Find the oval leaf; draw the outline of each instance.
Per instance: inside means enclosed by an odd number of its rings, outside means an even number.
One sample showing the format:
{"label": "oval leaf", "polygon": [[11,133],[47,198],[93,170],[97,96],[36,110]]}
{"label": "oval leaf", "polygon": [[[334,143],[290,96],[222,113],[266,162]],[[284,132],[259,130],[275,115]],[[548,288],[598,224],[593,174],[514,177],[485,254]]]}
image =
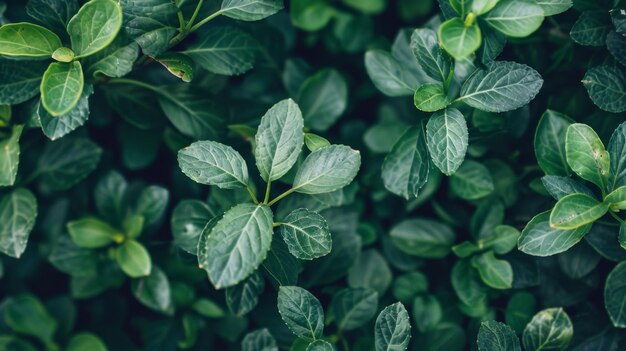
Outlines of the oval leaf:
{"label": "oval leaf", "polygon": [[217,142],[209,141],[198,141],[179,151],[178,156],[178,163],[183,173],[196,182],[208,185],[214,185],[224,189],[230,189],[245,188],[248,184],[248,171],[245,161],[241,155],[231,147]]}
{"label": "oval leaf", "polygon": [[59,62],[50,64],[43,76],[40,87],[41,95],[41,103],[46,110],[53,116],[58,116],[63,115],[71,111],[77,104],[83,91],[84,85],[84,80],[81,63],[77,61],[69,63],[61,63]]}
{"label": "oval leaf", "polygon": [[438,111],[431,116],[426,126],[427,145],[433,162],[438,169],[443,173],[449,176],[456,172],[464,160],[468,145],[468,140],[469,136],[466,121],[461,112],[454,108],[449,108],[442,111]]}
{"label": "oval leaf", "polygon": [[351,183],[360,168],[361,158],[359,151],[354,150],[347,146],[341,145],[331,145],[314,151],[305,159],[296,173],[293,185],[294,191],[307,194],[318,194],[331,192],[339,189]]}
{"label": "oval leaf", "polygon": [[72,49],[78,58],[87,57],[107,47],[116,37],[122,25],[122,8],[118,2],[113,0],[91,0],[80,8],[79,12],[70,20],[67,26],[67,30],[70,35]]}
{"label": "oval leaf", "polygon": [[320,303],[311,293],[304,289],[294,286],[280,286],[278,293],[278,309],[283,320],[289,329],[298,337],[311,341],[321,338],[324,326],[324,312]]}
{"label": "oval leaf", "polygon": [[29,23],[13,23],[0,26],[0,55],[15,56],[40,57],[50,57],[54,51],[62,46],[61,40],[56,34],[41,26]]}

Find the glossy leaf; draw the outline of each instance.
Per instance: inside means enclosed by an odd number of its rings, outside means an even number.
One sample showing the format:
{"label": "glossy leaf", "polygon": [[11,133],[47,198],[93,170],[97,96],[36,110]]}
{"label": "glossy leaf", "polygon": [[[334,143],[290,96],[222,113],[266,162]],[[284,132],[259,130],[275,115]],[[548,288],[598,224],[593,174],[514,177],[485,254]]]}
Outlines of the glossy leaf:
{"label": "glossy leaf", "polygon": [[454,108],[449,108],[432,115],[428,121],[426,128],[427,145],[433,162],[438,169],[443,173],[447,175],[451,175],[455,173],[464,160],[468,145],[468,134],[467,125],[464,117],[461,112]]}
{"label": "glossy leaf", "polygon": [[484,19],[487,24],[498,31],[510,37],[525,37],[536,31],[542,24],[544,17],[544,12],[541,6],[532,1],[506,0],[500,0],[497,4],[491,11],[485,15]]}
{"label": "glossy leaf", "polygon": [[41,93],[41,105],[53,116],[61,116],[71,111],[77,105],[84,87],[84,79],[81,64],[77,61],[70,63],[51,63],[42,78],[40,89]]}
{"label": "glossy leaf", "polygon": [[626,287],[625,283],[626,269],[626,263],[622,262],[615,267],[608,276],[604,288],[604,301],[605,307],[613,324],[614,327],[619,328],[626,328],[626,305],[625,301],[626,297]]}
{"label": "glossy leaf", "polygon": [[422,84],[415,92],[414,97],[414,104],[417,109],[426,112],[433,112],[441,110],[445,108],[450,104],[450,100],[448,97],[442,84],[434,83]]}
{"label": "glossy leaf", "polygon": [[211,141],[200,141],[192,144],[178,152],[178,160],[181,170],[191,179],[199,183],[209,185],[215,185],[224,189],[230,189],[245,188],[248,184],[248,171],[245,161],[237,151],[226,145]]}
{"label": "glossy leaf", "polygon": [[573,334],[573,327],[569,317],[562,308],[551,308],[540,311],[536,314],[528,324],[524,330],[522,339],[525,350],[531,351],[548,350],[563,350],[568,346]]}
{"label": "glossy leaf", "polygon": [[21,22],[23,23],[17,23],[7,24],[0,27],[0,54],[10,56],[43,57],[50,57],[54,51],[62,46],[61,41],[57,35],[45,28],[34,24]]}
{"label": "glossy leaf", "polygon": [[390,234],[393,242],[399,249],[407,254],[423,258],[443,258],[449,254],[455,238],[455,234],[453,230],[445,224],[428,219],[411,219],[400,222],[391,229]]}
{"label": "glossy leaf", "polygon": [[613,66],[604,65],[591,68],[586,73],[582,80],[582,82],[594,104],[603,110],[616,113],[626,111],[626,74],[623,70]]}
{"label": "glossy leaf", "polygon": [[409,343],[411,336],[411,326],[408,313],[403,305],[399,302],[384,308],[377,317],[375,325],[375,343],[376,351],[402,351],[406,349]]}
{"label": "glossy leaf", "polygon": [[122,8],[118,2],[114,0],[91,0],[80,8],[78,12],[68,23],[67,28],[72,44],[72,49],[78,58],[87,57],[105,48],[114,40],[122,25]]}
{"label": "glossy leaf", "polygon": [[572,170],[579,176],[584,179],[592,182],[602,189],[606,189],[607,181],[609,174],[609,154],[605,149],[603,143],[593,129],[586,125],[577,123],[569,126],[567,130],[565,147],[567,161]]}
{"label": "glossy leaf", "polygon": [[463,21],[459,18],[454,18],[448,20],[442,24],[439,28],[438,36],[442,46],[454,59],[459,60],[466,58],[477,50],[481,43],[482,37],[480,29],[476,23],[469,26],[465,26]]}
{"label": "glossy leaf", "polygon": [[361,161],[361,157],[359,152],[343,145],[331,145],[311,153],[300,166],[295,176],[292,188],[296,192],[308,194],[318,194],[331,192],[339,189],[351,183],[360,168]]}
{"label": "glossy leaf", "polygon": [[513,272],[510,264],[505,260],[497,259],[494,255],[493,251],[488,251],[478,256],[475,256],[472,260],[472,264],[478,271],[483,282],[487,285],[495,289],[509,289],[512,287],[513,279]]}
{"label": "glossy leaf", "polygon": [[418,62],[427,74],[431,78],[442,83],[447,81],[454,67],[450,57],[440,48],[438,40],[437,33],[429,29],[416,29],[411,36],[411,49]]}
{"label": "glossy leaf", "polygon": [[580,241],[590,229],[592,225],[584,225],[574,229],[559,229],[555,228],[550,225],[550,215],[551,211],[546,211],[534,217],[526,226],[523,230],[519,239],[518,244],[519,250],[528,254],[536,256],[549,256],[566,251]]}
{"label": "glossy leaf", "polygon": [[9,137],[4,140],[0,141],[0,186],[12,186],[15,182],[18,170],[20,154],[20,148],[19,141],[23,131],[24,125],[15,125],[12,129]]}
{"label": "glossy leaf", "polygon": [[88,248],[96,248],[106,246],[123,238],[121,233],[104,221],[91,217],[85,217],[80,219],[73,221],[67,223],[67,229],[72,239],[77,246]]}
{"label": "glossy leaf", "polygon": [[561,113],[551,110],[546,110],[539,121],[536,131],[534,141],[534,147],[535,153],[538,163],[542,169],[547,175],[564,176],[569,176],[571,172],[566,160],[565,139],[567,129],[572,123],[571,119],[567,116]]}
{"label": "glossy leaf", "polygon": [[602,203],[593,198],[588,195],[579,193],[565,196],[559,200],[553,209],[550,216],[550,225],[555,228],[562,229],[575,229],[590,223],[602,217],[608,211],[609,203]]}
{"label": "glossy leaf", "polygon": [[127,240],[126,242],[117,248],[115,255],[116,261],[124,273],[133,278],[137,278],[151,275],[152,269],[152,261],[149,253],[143,245],[134,240]]}

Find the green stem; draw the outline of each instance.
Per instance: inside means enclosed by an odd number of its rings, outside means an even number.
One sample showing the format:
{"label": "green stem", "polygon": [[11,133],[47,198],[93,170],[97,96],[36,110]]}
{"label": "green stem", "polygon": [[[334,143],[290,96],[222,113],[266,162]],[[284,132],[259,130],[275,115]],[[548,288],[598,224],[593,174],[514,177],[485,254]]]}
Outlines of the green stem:
{"label": "green stem", "polygon": [[350,351],[350,349],[346,339],[345,338],[341,338],[342,344],[343,347],[345,351]]}
{"label": "green stem", "polygon": [[266,204],[268,203],[270,195],[271,184],[271,180],[268,180],[267,184],[266,189],[264,200],[264,202],[262,203]]}
{"label": "green stem", "polygon": [[250,185],[248,184],[247,188],[246,188],[251,198],[255,204],[259,204],[259,202],[256,197]]}
{"label": "green stem", "polygon": [[189,32],[193,25],[196,19],[203,4],[204,0],[199,0],[198,4],[195,9],[193,14],[186,26],[185,29],[186,32]]}
{"label": "green stem", "polygon": [[189,29],[189,33],[193,32],[198,29],[203,25],[222,14],[222,11],[220,10],[210,15],[201,21],[194,25]]}
{"label": "green stem", "polygon": [[179,31],[183,31],[185,27],[185,24],[183,15],[182,11],[178,11],[179,29]]}
{"label": "green stem", "polygon": [[476,16],[473,12],[469,12],[464,22],[464,26],[467,27],[471,26],[474,23]]}
{"label": "green stem", "polygon": [[132,79],[122,78],[115,78],[108,81],[108,84],[126,84],[133,85],[144,88],[150,90],[159,94],[163,94],[163,91],[159,88],[151,84],[136,80]]}
{"label": "green stem", "polygon": [[609,211],[609,212],[616,220],[622,224],[625,224],[624,220],[621,218],[615,213],[613,211]]}
{"label": "green stem", "polygon": [[273,227],[275,228],[279,227],[284,223],[280,222],[275,222],[277,223],[273,223]]}
{"label": "green stem", "polygon": [[271,206],[285,197],[292,193],[296,190],[295,188],[291,188],[278,196],[274,199],[268,203],[268,206]]}

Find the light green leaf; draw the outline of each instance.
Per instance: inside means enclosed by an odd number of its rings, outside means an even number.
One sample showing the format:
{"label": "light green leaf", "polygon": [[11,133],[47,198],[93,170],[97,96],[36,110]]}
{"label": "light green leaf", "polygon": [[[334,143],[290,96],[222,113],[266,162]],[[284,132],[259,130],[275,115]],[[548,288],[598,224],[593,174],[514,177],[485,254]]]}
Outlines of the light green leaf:
{"label": "light green leaf", "polygon": [[415,219],[404,220],[393,227],[390,232],[390,237],[397,248],[408,254],[422,258],[439,259],[447,256],[450,252],[455,239],[455,233],[448,225],[428,219],[419,218]]}
{"label": "light green leaf", "polygon": [[522,339],[524,348],[527,351],[554,350],[564,350],[568,345],[573,335],[573,327],[569,317],[562,308],[549,308],[541,311],[536,314],[528,324],[524,330]]}
{"label": "light green leaf", "polygon": [[527,254],[535,256],[549,256],[566,251],[571,247],[578,243],[590,229],[592,225],[587,225],[581,226],[575,229],[559,229],[555,228],[550,225],[550,210],[533,217],[523,230],[519,239],[518,244],[519,250]]}
{"label": "light green leaf", "polygon": [[508,325],[495,321],[485,321],[487,322],[482,322],[479,330],[477,339],[478,351],[521,351],[520,341],[514,331]]}
{"label": "light green leaf", "polygon": [[604,305],[615,328],[626,328],[626,262],[621,262],[614,268],[608,276],[604,288]]}
{"label": "light green leaf", "polygon": [[347,82],[339,72],[333,69],[323,69],[307,79],[302,85],[298,93],[297,101],[303,115],[305,121],[305,125],[313,130],[324,131],[331,127],[344,112],[347,106],[348,94]]}
{"label": "light green leaf", "polygon": [[326,139],[316,134],[312,133],[304,133],[304,142],[307,147],[308,150],[312,152],[316,151],[324,147],[331,145],[329,141]]}
{"label": "light green leaf", "polygon": [[87,57],[107,47],[116,37],[122,25],[122,8],[118,2],[114,0],[91,0],[81,7],[77,14],[70,20],[67,26],[67,30],[70,35],[72,49],[75,53],[77,58]]}
{"label": "light green leaf", "polygon": [[283,0],[223,0],[220,11],[223,15],[237,20],[248,21],[257,21],[263,19],[272,15],[283,9]]}
{"label": "light green leaf", "polygon": [[608,211],[610,203],[602,203],[590,196],[585,194],[578,193],[565,196],[560,199],[554,207],[550,216],[550,226],[559,229],[575,229],[585,225],[591,223],[600,218]]}
{"label": "light green leaf", "polygon": [[430,29],[416,29],[411,36],[411,49],[420,66],[429,77],[439,82],[444,83],[449,79],[454,67],[453,62],[447,53],[440,48],[437,33]]}
{"label": "light green leaf", "polygon": [[293,25],[298,28],[308,31],[316,31],[325,27],[332,18],[335,13],[335,9],[324,0],[291,0],[290,15]]}
{"label": "light green leaf", "polygon": [[311,341],[321,338],[323,333],[324,323],[324,312],[320,303],[311,293],[306,290],[296,286],[280,286],[278,293],[278,309],[283,320],[289,329],[298,337]]}
{"label": "light green leaf", "polygon": [[34,195],[28,190],[24,188],[18,188],[0,198],[0,251],[14,258],[19,258],[25,251],[29,236],[35,224],[37,216],[37,201]]}
{"label": "light green leaf", "polygon": [[323,217],[319,214],[304,208],[293,210],[281,223],[281,234],[291,254],[300,259],[309,260],[324,256],[331,252],[332,243],[328,225]]}
{"label": "light green leaf", "polygon": [[46,27],[57,33],[61,33],[65,32],[67,23],[70,19],[79,9],[78,1],[74,0],[29,0],[26,5],[26,13],[31,17],[35,19]]}
{"label": "light green leaf", "polygon": [[265,281],[263,277],[259,272],[255,272],[243,281],[235,286],[227,288],[225,291],[226,303],[230,311],[241,318],[251,311],[257,306],[260,296],[265,288]]}
{"label": "light green leaf", "polygon": [[73,109],[63,115],[53,116],[44,108],[41,103],[37,105],[37,109],[36,111],[43,133],[52,141],[56,140],[64,136],[83,125],[88,119],[90,114],[89,105],[89,98],[93,91],[93,86],[89,84],[84,86],[84,87],[77,104]]}
{"label": "light green leaf", "polygon": [[546,175],[567,176],[571,174],[566,158],[565,139],[567,129],[573,122],[569,117],[561,113],[551,110],[546,110],[541,117],[537,126],[534,139],[534,150],[539,165]]}
{"label": "light green leaf", "polygon": [[207,185],[214,185],[224,189],[230,189],[245,188],[248,184],[248,170],[245,161],[241,155],[231,147],[217,142],[209,141],[198,141],[179,151],[178,156],[179,165],[182,171],[190,178],[196,182]]}
{"label": "light green leaf", "polygon": [[80,333],[73,336],[70,340],[65,350],[68,351],[81,351],[85,350],[94,351],[106,351],[108,350],[105,344],[99,337],[94,334],[90,333]]}
{"label": "light green leaf", "polygon": [[47,63],[40,61],[28,61],[28,62],[13,60],[0,59],[0,104],[12,105],[21,103],[30,99],[39,93],[41,78],[47,67]]}
{"label": "light green leaf", "polygon": [[504,225],[498,225],[493,229],[493,234],[478,240],[478,245],[482,248],[488,248],[493,250],[495,254],[502,255],[506,254],[516,247],[520,233],[515,227]]}
{"label": "light green leaf", "polygon": [[275,339],[270,333],[268,329],[264,328],[263,329],[259,329],[249,333],[244,337],[241,343],[241,351],[277,351],[279,350]]}
{"label": "light green leaf", "polygon": [[489,112],[504,112],[517,109],[529,103],[536,96],[544,82],[539,73],[530,67],[522,64],[506,61],[496,61],[487,65],[487,69],[478,69],[472,73],[464,83],[461,89],[460,96],[456,101],[462,101],[474,108]]}
{"label": "light green leaf", "polygon": [[449,54],[457,60],[461,60],[467,57],[476,51],[480,47],[482,39],[480,29],[476,23],[466,27],[460,18],[452,18],[440,25],[438,35],[442,46]]}
{"label": "light green leaf", "polygon": [[169,121],[183,134],[199,140],[212,139],[219,138],[225,120],[224,116],[225,112],[222,106],[216,102],[197,92],[185,89],[162,89],[159,95],[159,104]]}
{"label": "light green leaf", "polygon": [[426,112],[433,112],[441,110],[450,104],[450,100],[448,97],[442,84],[438,83],[428,83],[422,85],[415,91],[414,98],[414,104],[417,109]]}
{"label": "light green leaf", "polygon": [[155,266],[153,266],[149,275],[141,278],[132,280],[131,287],[133,294],[142,304],[151,309],[171,316],[174,312],[174,308],[170,283],[166,274],[162,270]]}
{"label": "light green leaf", "polygon": [[543,10],[545,16],[551,16],[562,13],[571,8],[573,4],[572,0],[534,0]]}
{"label": "light green leaf", "polygon": [[55,142],[51,142],[47,144],[39,158],[35,174],[39,177],[41,184],[52,190],[60,191],[68,189],[87,177],[97,166],[100,160],[102,154],[102,150],[99,146],[88,139],[84,138],[74,138],[66,137]]}
{"label": "light green leaf", "polygon": [[382,177],[384,185],[388,190],[397,195],[402,196],[407,200],[411,197],[417,197],[420,189],[425,185],[428,178],[430,163],[430,157],[428,152],[425,133],[422,124],[418,126],[409,128],[394,145],[391,151],[385,158],[382,167]]}
{"label": "light green leaf", "polygon": [[398,302],[384,308],[377,317],[375,325],[375,343],[376,351],[405,351],[408,345],[411,337],[411,326],[408,313],[402,303]]}
{"label": "light green leaf", "polygon": [[269,207],[261,205],[247,204],[239,204],[226,212],[222,218],[215,224],[206,240],[203,254],[198,257],[202,268],[206,270],[211,281],[216,289],[226,288],[234,286],[252,274],[264,260],[271,245],[273,230],[273,215]]}
{"label": "light green leaf", "polygon": [[219,27],[211,30],[198,41],[187,48],[183,53],[190,57],[199,65],[203,68],[211,72],[218,74],[232,76],[244,73],[252,68],[255,61],[258,44],[252,36],[243,30],[233,27]]}
{"label": "light green leaf", "polygon": [[493,192],[495,188],[492,176],[487,168],[480,163],[475,161],[466,159],[452,176],[449,185],[452,193],[466,200],[474,200],[485,197]]}
{"label": "light green leaf", "polygon": [[566,158],[568,163],[571,168],[578,176],[595,184],[602,189],[606,190],[608,181],[610,162],[609,154],[605,149],[601,140],[592,128],[584,124],[577,123],[569,126],[567,130],[565,147],[566,149]]}
{"label": "light green leaf", "polygon": [[496,6],[496,4],[501,0],[473,0],[471,3],[471,11],[474,13],[478,16],[479,16],[488,12]]}
{"label": "light green leaf", "polygon": [[100,75],[104,75],[110,77],[120,77],[124,76],[132,71],[133,65],[139,54],[139,45],[135,42],[128,43],[120,34],[108,47],[90,56],[84,60],[85,70],[86,77],[96,77]]}
{"label": "light green leaf", "polygon": [[576,22],[571,28],[570,35],[573,41],[581,45],[592,46],[605,46],[605,39],[611,28],[608,18],[608,14],[604,11],[587,11],[582,13]]}
{"label": "light green leaf", "polygon": [[359,152],[343,145],[331,145],[311,153],[300,166],[295,176],[292,188],[297,192],[308,194],[318,194],[331,192],[339,189],[351,183],[355,177],[360,167],[361,161],[361,157]]}
{"label": "light green leaf", "polygon": [[152,269],[152,261],[149,253],[142,244],[134,240],[127,240],[126,242],[117,248],[115,255],[116,260],[122,271],[130,277],[135,278],[150,276]]}
{"label": "light green leaf", "polygon": [[169,73],[179,78],[184,82],[191,82],[195,75],[195,63],[187,56],[183,54],[174,52],[164,53],[155,58],[161,65],[167,69]]}
{"label": "light green leaf", "polygon": [[267,182],[271,182],[280,178],[284,175],[291,169],[298,159],[304,140],[304,122],[299,107],[289,98],[278,103],[268,110],[262,118],[255,137],[256,145],[254,152],[256,163],[262,178]]}
{"label": "light green leaf", "polygon": [[368,50],[365,55],[365,67],[370,78],[378,90],[388,96],[406,96],[413,95],[419,84],[414,75],[409,70],[390,54],[381,50]]}
{"label": "light green leaf", "polygon": [[612,204],[615,204],[626,201],[626,186],[621,186],[610,193],[605,196],[604,201],[606,203]]}
{"label": "light green leaf", "polygon": [[512,287],[513,279],[513,273],[512,268],[508,261],[499,259],[496,258],[493,251],[488,251],[472,258],[472,266],[477,269],[482,280],[485,284],[495,289],[509,289]]}
{"label": "light green leaf", "polygon": [[608,145],[609,159],[611,160],[610,165],[609,190],[613,190],[619,187],[626,185],[626,123],[621,123],[614,131],[611,137]]}
{"label": "light green leaf", "polygon": [[567,195],[575,193],[583,193],[591,196],[595,196],[593,192],[588,188],[580,182],[571,178],[567,177],[553,176],[545,176],[541,178],[542,183],[549,194],[557,200],[558,200]]}
{"label": "light green leaf", "polygon": [[491,11],[484,16],[485,22],[493,28],[502,33],[510,37],[525,37],[536,31],[542,24],[544,17],[544,12],[541,6],[530,0],[501,0]]}
{"label": "light green leaf", "polygon": [[468,131],[466,122],[464,117],[459,110],[453,108],[449,108],[442,111],[438,111],[431,116],[426,126],[427,145],[432,160],[435,165],[443,173],[449,176],[455,173],[464,160],[468,145]]}
{"label": "light green leaf", "polygon": [[57,321],[53,318],[42,303],[35,297],[29,294],[21,294],[7,299],[3,304],[3,311],[4,321],[9,328],[15,332],[35,337],[45,343],[50,343],[57,329],[58,325]]}
{"label": "light green leaf", "polygon": [[602,65],[589,69],[585,75],[582,81],[593,103],[601,109],[609,112],[618,113],[626,111],[626,73],[621,69],[615,66]]}
{"label": "light green leaf", "polygon": [[34,24],[22,22],[23,23],[13,23],[0,26],[0,55],[15,56],[38,57],[50,57],[54,51],[62,46],[61,41],[57,35],[45,28]]}
{"label": "light green leaf", "polygon": [[77,61],[69,63],[56,62],[49,65],[42,78],[40,89],[41,93],[41,103],[46,110],[53,116],[60,116],[69,112],[75,107],[79,100],[84,87],[84,80],[81,63]]}
{"label": "light green leaf", "polygon": [[74,243],[80,247],[89,248],[97,248],[109,245],[114,242],[123,240],[123,234],[105,222],[96,218],[90,217],[86,217],[73,221],[67,223],[67,229]]}
{"label": "light green leaf", "polygon": [[14,125],[11,132],[10,136],[4,140],[0,141],[0,186],[12,186],[15,182],[19,164],[20,148],[19,142],[24,126],[22,125]]}
{"label": "light green leaf", "polygon": [[378,308],[378,295],[375,291],[363,288],[348,288],[341,291],[334,296],[331,304],[331,308],[334,314],[335,322],[340,330],[348,331],[355,329],[363,325],[373,318]]}

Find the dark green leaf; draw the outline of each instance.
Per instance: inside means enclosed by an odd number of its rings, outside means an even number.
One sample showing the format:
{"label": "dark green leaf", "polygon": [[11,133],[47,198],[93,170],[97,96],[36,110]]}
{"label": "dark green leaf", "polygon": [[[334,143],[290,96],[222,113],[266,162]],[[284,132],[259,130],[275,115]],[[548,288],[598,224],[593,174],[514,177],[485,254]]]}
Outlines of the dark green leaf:
{"label": "dark green leaf", "polygon": [[464,160],[468,145],[468,134],[467,125],[464,117],[461,112],[454,108],[449,108],[442,111],[437,112],[432,115],[427,124],[426,129],[427,145],[433,162],[445,175],[451,175],[455,173]]}
{"label": "dark green leaf", "polygon": [[171,294],[170,284],[167,276],[162,270],[155,266],[154,266],[148,276],[139,279],[133,280],[131,285],[134,296],[144,305],[156,311],[169,315],[173,314],[174,310],[173,302]]}
{"label": "dark green leaf", "polygon": [[225,290],[226,302],[229,309],[232,313],[240,317],[244,316],[254,309],[257,306],[259,298],[265,288],[265,281],[259,273],[254,273],[240,283],[232,287],[230,287]]}
{"label": "dark green leaf", "polygon": [[611,272],[608,276],[604,289],[604,301],[605,307],[615,328],[622,328],[626,327],[626,263],[621,261]]}
{"label": "dark green leaf", "polygon": [[337,71],[333,69],[323,69],[303,82],[298,94],[297,101],[303,115],[306,126],[314,130],[324,131],[331,127],[344,112],[347,106],[348,94],[348,88],[347,83],[341,74]]}
{"label": "dark green leaf", "polygon": [[281,234],[291,254],[300,259],[310,260],[326,255],[331,252],[332,243],[328,225],[323,217],[317,213],[304,208],[302,209],[297,209],[290,213],[281,223]]}
{"label": "dark green leaf", "polygon": [[10,193],[3,195],[0,199],[0,251],[14,258],[19,258],[25,250],[30,233],[34,227],[37,216],[37,201],[33,194],[28,190],[24,188],[17,188]]}
{"label": "dark green leaf", "polygon": [[351,183],[360,168],[361,160],[360,152],[343,145],[331,145],[311,153],[300,166],[295,176],[292,189],[297,192],[307,194],[315,194],[328,193],[339,189]]}
{"label": "dark green leaf", "polygon": [[573,327],[569,317],[562,308],[551,308],[540,311],[536,314],[524,330],[523,335],[523,343],[525,350],[529,351],[550,350],[563,350],[568,346],[573,334]]}
{"label": "dark green leaf", "polygon": [[37,105],[37,114],[43,132],[52,141],[56,140],[64,136],[83,125],[88,119],[90,114],[89,105],[89,98],[93,91],[93,87],[89,84],[84,86],[83,90],[75,107],[66,113],[58,116],[53,116],[45,109],[41,103]]}
{"label": "dark green leaf", "polygon": [[10,136],[4,140],[0,141],[0,186],[11,186],[15,183],[20,159],[20,147],[19,142],[24,126],[22,125],[15,125],[12,129]]}
{"label": "dark green leaf", "polygon": [[219,11],[226,16],[237,20],[248,21],[257,21],[272,15],[283,9],[283,0],[224,0]]}
{"label": "dark green leaf", "polygon": [[566,160],[565,139],[567,129],[572,123],[571,119],[567,116],[561,113],[551,110],[546,110],[539,121],[535,134],[534,145],[535,155],[540,166],[547,175],[565,176],[569,176],[571,172]]}
{"label": "dark green leaf", "polygon": [[388,306],[381,311],[376,320],[375,329],[375,343],[376,351],[402,351],[406,349],[409,343],[411,336],[411,327],[408,314],[404,306],[399,302]]}
{"label": "dark green leaf", "polygon": [[518,244],[519,250],[528,254],[536,256],[549,256],[566,251],[580,241],[590,229],[590,225],[581,226],[575,229],[559,229],[555,228],[550,225],[550,211],[546,211],[534,217],[527,225],[522,232]]}
{"label": "dark green leaf", "polygon": [[209,185],[215,185],[224,189],[230,189],[245,188],[248,184],[248,170],[245,161],[239,153],[229,146],[211,141],[198,141],[179,151],[178,156],[179,165],[182,171],[191,179],[199,183]]}
{"label": "dark green leaf", "polygon": [[608,21],[608,15],[603,11],[591,12],[593,11],[588,11],[582,13],[570,31],[570,35],[573,40],[580,45],[593,46],[605,46],[605,38],[610,31],[611,27]]}
{"label": "dark green leaf", "polygon": [[225,115],[224,109],[215,101],[208,99],[200,94],[189,90],[177,89],[161,90],[159,97],[159,104],[169,121],[183,134],[199,140],[212,139],[219,138],[224,123]]}
{"label": "dark green leaf", "polygon": [[508,325],[495,321],[481,322],[480,330],[478,334],[477,343],[479,351],[521,351],[520,341],[514,331]]}
{"label": "dark green leaf", "polygon": [[321,338],[324,326],[324,312],[320,303],[312,294],[304,289],[294,286],[281,286],[278,293],[278,309],[283,320],[289,329],[297,336],[304,339],[312,341]]}
{"label": "dark green leaf", "polygon": [[65,31],[67,23],[70,19],[79,9],[78,1],[74,0],[28,0],[26,7],[27,14],[48,28],[51,28],[54,32],[61,33]]}
{"label": "dark green leaf", "polygon": [[465,160],[456,172],[452,176],[450,180],[450,189],[455,195],[467,200],[473,200],[485,197],[494,191],[494,187],[493,180],[488,170],[484,165],[472,160]]}
{"label": "dark green leaf", "polygon": [[368,322],[376,313],[378,306],[378,294],[372,290],[361,288],[349,288],[341,291],[335,295],[332,301],[331,306],[335,318],[335,322],[340,330],[352,330],[357,328]]}
{"label": "dark green leaf", "polygon": [[276,341],[267,328],[263,328],[249,333],[244,337],[241,343],[241,351],[278,351]]}
{"label": "dark green leaf", "polygon": [[88,176],[96,167],[100,160],[102,150],[99,146],[88,139],[84,138],[69,138],[67,137],[53,143],[48,143],[39,158],[35,174],[39,176],[41,183],[52,190],[65,190],[70,188]]}
{"label": "dark green leaf", "polygon": [[419,64],[429,77],[442,83],[447,81],[453,69],[453,62],[449,56],[440,48],[438,40],[437,33],[429,29],[416,29],[411,36],[411,49]]}
{"label": "dark green leaf", "polygon": [[28,61],[26,65],[25,62],[2,59],[0,59],[0,104],[7,104],[9,105],[21,103],[30,99],[39,93],[41,78],[47,66],[45,62],[33,61]]}
{"label": "dark green leaf", "polygon": [[451,228],[445,224],[428,219],[410,219],[399,223],[391,229],[390,235],[395,245],[402,251],[408,254],[424,258],[443,258],[449,254],[455,239],[455,234]]}
{"label": "dark green leaf", "polygon": [[386,157],[382,166],[382,177],[385,187],[390,191],[397,195],[402,196],[408,200],[411,197],[417,197],[420,189],[425,185],[428,178],[430,163],[430,158],[427,147],[425,131],[421,125],[407,130],[394,145],[391,151]]}
{"label": "dark green leaf", "polygon": [[626,73],[621,69],[615,66],[609,66],[605,65],[591,68],[586,73],[582,81],[592,101],[601,109],[610,112],[618,113],[626,110]]}
{"label": "dark green leaf", "polygon": [[510,264],[505,260],[497,259],[494,255],[494,251],[488,251],[480,255],[473,257],[472,264],[478,271],[483,282],[490,287],[497,289],[509,289],[512,287],[513,279],[513,272]]}

